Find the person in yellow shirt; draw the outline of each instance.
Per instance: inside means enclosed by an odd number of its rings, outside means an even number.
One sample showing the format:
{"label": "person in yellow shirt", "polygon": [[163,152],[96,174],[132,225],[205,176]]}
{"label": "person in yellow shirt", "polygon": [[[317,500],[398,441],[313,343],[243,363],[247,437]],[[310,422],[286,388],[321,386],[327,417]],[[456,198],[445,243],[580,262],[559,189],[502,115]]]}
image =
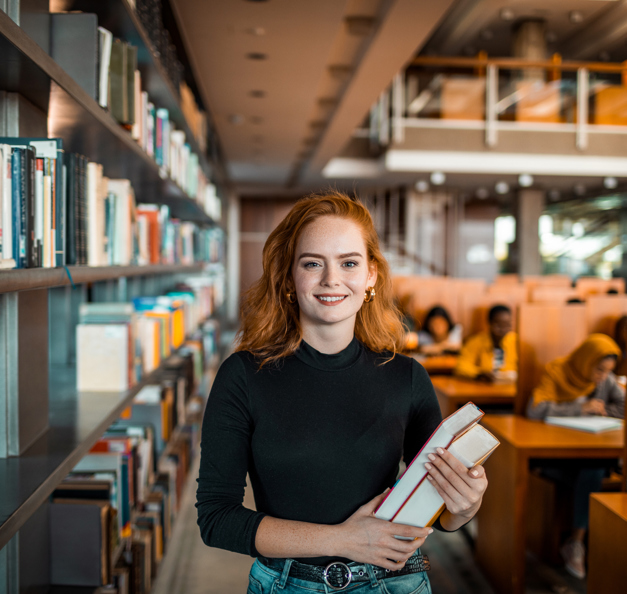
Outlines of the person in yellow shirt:
{"label": "person in yellow shirt", "polygon": [[516,378],[518,367],[517,346],[516,348],[517,336],[512,330],[512,314],[510,308],[504,305],[495,305],[490,310],[488,315],[489,327],[488,331],[479,333],[469,338],[462,348],[454,372],[458,376],[491,382],[498,378],[507,378],[512,380]]}

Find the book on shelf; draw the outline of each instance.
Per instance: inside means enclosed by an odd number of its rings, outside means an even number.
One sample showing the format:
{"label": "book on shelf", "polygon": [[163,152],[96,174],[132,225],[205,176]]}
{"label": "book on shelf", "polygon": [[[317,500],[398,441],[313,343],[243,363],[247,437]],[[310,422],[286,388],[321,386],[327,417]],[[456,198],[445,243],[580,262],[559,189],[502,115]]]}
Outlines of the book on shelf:
{"label": "book on shelf", "polygon": [[618,418],[599,416],[574,416],[570,417],[548,416],[544,419],[546,424],[593,433],[598,433],[615,430],[623,428],[624,420]]}
{"label": "book on shelf", "polygon": [[447,449],[468,468],[481,463],[494,451],[499,444],[498,440],[484,428],[478,424],[484,413],[470,402],[444,420],[433,433],[379,506],[375,512],[376,517],[396,523],[406,524],[423,527],[432,525],[444,508],[444,501],[436,490],[426,478],[427,472],[425,465],[429,461],[428,455],[436,452],[437,448]]}
{"label": "book on shelf", "polygon": [[103,586],[110,583],[111,579],[111,507],[108,501],[104,500],[61,499],[55,497],[50,505],[49,513],[50,531],[50,577],[52,585],[79,586]]}

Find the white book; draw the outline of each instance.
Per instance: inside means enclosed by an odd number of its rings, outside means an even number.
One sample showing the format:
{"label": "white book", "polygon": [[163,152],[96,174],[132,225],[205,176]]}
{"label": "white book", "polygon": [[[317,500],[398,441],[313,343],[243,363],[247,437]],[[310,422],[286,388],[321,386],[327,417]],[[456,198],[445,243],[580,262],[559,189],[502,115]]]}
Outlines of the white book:
{"label": "white book", "polygon": [[2,179],[2,195],[3,197],[1,206],[2,210],[2,252],[0,255],[0,259],[8,260],[13,258],[13,251],[12,246],[13,242],[12,209],[12,187],[11,164],[12,146],[5,144],[0,144],[0,176]]}
{"label": "white book", "polygon": [[594,433],[622,429],[623,425],[623,420],[618,418],[598,416],[586,416],[564,417],[549,416],[545,418],[545,423],[552,425]]}
{"label": "white book", "polygon": [[143,119],[142,114],[142,103],[141,80],[141,74],[139,70],[135,70],[134,75],[134,118],[135,122],[132,127],[132,138],[141,144]]}
{"label": "white book", "polygon": [[[395,523],[424,527],[431,526],[444,508],[444,501],[430,481],[424,479],[393,518],[391,522]],[[448,451],[454,455],[466,468],[471,468],[483,462],[500,443],[489,431],[477,423],[458,438],[448,447]]]}
{"label": "white book", "polygon": [[122,179],[120,180],[109,179],[108,188],[109,192],[115,194],[115,201],[116,205],[115,212],[115,233],[113,251],[113,265],[130,265],[132,256],[132,223],[131,219],[134,200],[134,194],[129,180]]}
{"label": "white book", "polygon": [[465,432],[479,421],[484,413],[472,403],[470,402],[445,419],[444,419],[410,464],[375,512],[375,516],[381,519],[391,521],[415,490],[425,478],[427,473],[425,463],[429,462],[428,455],[436,453],[437,448],[448,448],[456,437]]}
{"label": "white book", "polygon": [[43,258],[45,267],[53,267],[53,250],[52,243],[53,239],[52,224],[53,211],[52,206],[52,178],[50,168],[50,159],[45,159],[45,168],[43,178],[43,211],[44,215],[43,228]]}
{"label": "white book", "polygon": [[129,359],[129,326],[125,324],[78,324],[76,328],[77,390],[81,392],[119,392],[129,389],[130,364]]}
{"label": "white book", "polygon": [[101,164],[89,162],[87,170],[87,196],[88,246],[88,257],[87,262],[89,266],[102,266],[106,265],[104,256],[105,228],[105,220],[104,201],[106,194],[106,189],[103,190],[103,167]]}
{"label": "white book", "polygon": [[98,27],[99,37],[99,89],[98,98],[100,106],[104,108],[108,108],[109,86],[109,74],[112,46],[113,37],[112,33],[102,27]]}
{"label": "white book", "polygon": [[37,158],[36,161],[35,184],[35,214],[34,218],[35,224],[35,239],[41,247],[42,251],[42,267],[48,267],[49,262],[45,259],[44,244],[44,189],[45,159]]}

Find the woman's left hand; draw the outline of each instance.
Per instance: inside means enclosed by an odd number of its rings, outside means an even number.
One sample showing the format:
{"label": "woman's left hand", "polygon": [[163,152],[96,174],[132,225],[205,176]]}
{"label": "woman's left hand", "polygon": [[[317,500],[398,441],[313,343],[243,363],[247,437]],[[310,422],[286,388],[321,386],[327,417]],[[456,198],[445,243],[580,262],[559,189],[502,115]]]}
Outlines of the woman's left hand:
{"label": "woman's left hand", "polygon": [[483,495],[487,487],[488,483],[483,466],[478,466],[468,469],[448,451],[438,447],[437,454],[429,454],[430,463],[425,464],[428,471],[427,477],[443,499],[450,515],[456,516],[445,521],[444,517],[440,519],[445,529],[454,530],[469,521],[477,512],[480,507]]}

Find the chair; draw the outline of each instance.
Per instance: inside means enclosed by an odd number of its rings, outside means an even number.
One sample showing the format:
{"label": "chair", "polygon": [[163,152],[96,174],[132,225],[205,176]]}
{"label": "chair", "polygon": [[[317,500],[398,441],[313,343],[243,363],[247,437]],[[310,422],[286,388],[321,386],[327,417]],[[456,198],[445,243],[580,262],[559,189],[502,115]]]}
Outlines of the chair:
{"label": "chair", "polygon": [[623,278],[603,279],[596,277],[579,277],[576,282],[575,288],[579,294],[580,298],[585,299],[590,295],[599,294],[607,294],[608,290],[612,289],[616,290],[620,294],[625,294],[625,282]]}
{"label": "chair", "polygon": [[627,314],[627,295],[593,295],[588,298],[586,302],[586,316],[588,333],[605,333],[614,339],[616,322],[623,316]]}
{"label": "chair", "polygon": [[524,415],[531,393],[539,381],[546,364],[556,358],[567,355],[587,337],[586,304],[559,305],[547,304],[525,303],[520,306],[518,314],[519,359],[518,390],[515,410],[517,414]]}
{"label": "chair", "polygon": [[536,303],[545,303],[564,304],[570,299],[579,298],[579,295],[575,289],[556,286],[540,286],[535,287],[531,290],[530,301]]}

